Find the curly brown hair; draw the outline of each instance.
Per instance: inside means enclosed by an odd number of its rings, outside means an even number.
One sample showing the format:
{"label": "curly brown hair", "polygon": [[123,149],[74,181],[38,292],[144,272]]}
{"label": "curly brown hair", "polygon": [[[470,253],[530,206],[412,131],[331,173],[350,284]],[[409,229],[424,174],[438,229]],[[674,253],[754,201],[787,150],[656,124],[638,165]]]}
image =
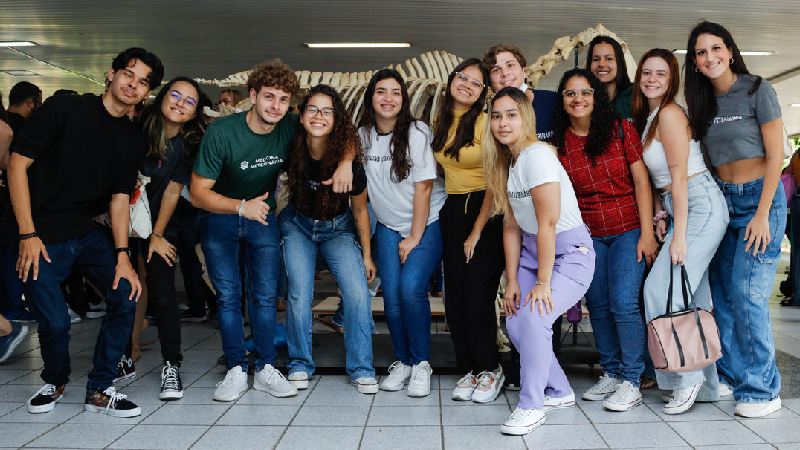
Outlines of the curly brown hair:
{"label": "curly brown hair", "polygon": [[488,49],[483,56],[482,65],[487,71],[491,72],[492,67],[496,64],[496,55],[502,52],[511,52],[523,68],[525,70],[527,63],[521,48],[512,44],[498,44]]}
{"label": "curly brown hair", "polygon": [[297,77],[288,65],[282,63],[278,58],[258,65],[250,73],[247,83],[248,92],[255,90],[257,94],[263,87],[272,87],[280,89],[294,96],[299,92],[300,86]]}
{"label": "curly brown hair", "polygon": [[[323,181],[332,177],[339,164],[343,161],[347,153],[354,152],[356,161],[363,161],[363,151],[360,139],[340,96],[332,87],[325,85],[318,85],[311,88],[299,107],[299,113],[303,114],[310,99],[317,95],[325,95],[331,99],[334,108],[333,127],[325,142],[325,149],[322,159],[322,167]],[[308,181],[307,166],[311,157],[306,140],[307,134],[305,127],[300,124],[295,131],[291,145],[292,153],[287,171],[290,202],[303,211],[308,210],[310,198],[303,198],[304,187]],[[332,187],[322,185],[320,189],[320,201],[316,207],[321,211],[328,211],[333,205],[346,206],[349,200],[350,193],[334,193]]]}

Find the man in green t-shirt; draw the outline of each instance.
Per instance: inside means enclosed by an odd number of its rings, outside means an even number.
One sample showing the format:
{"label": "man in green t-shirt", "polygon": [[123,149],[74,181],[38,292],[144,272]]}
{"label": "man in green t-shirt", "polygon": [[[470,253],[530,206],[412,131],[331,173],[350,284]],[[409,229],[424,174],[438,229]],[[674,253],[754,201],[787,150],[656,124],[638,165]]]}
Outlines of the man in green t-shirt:
{"label": "man in green t-shirt", "polygon": [[[277,60],[261,64],[251,71],[247,85],[252,105],[251,110],[215,120],[209,127],[203,139],[194,168],[190,188],[191,201],[194,206],[207,211],[201,218],[201,243],[212,283],[217,293],[217,312],[228,373],[215,391],[213,398],[219,401],[235,401],[248,389],[246,352],[243,332],[241,266],[247,271],[252,304],[251,325],[254,344],[256,373],[253,387],[279,397],[295,396],[298,392],[273,365],[276,354],[274,343],[278,282],[280,274],[280,235],[276,218],[273,212],[276,207],[274,196],[279,172],[291,151],[291,139],[297,124],[297,115],[287,113],[291,99],[299,90],[298,79],[288,66]],[[349,192],[352,184],[351,160],[326,183],[333,184],[335,192]],[[245,263],[240,266],[240,253]]]}

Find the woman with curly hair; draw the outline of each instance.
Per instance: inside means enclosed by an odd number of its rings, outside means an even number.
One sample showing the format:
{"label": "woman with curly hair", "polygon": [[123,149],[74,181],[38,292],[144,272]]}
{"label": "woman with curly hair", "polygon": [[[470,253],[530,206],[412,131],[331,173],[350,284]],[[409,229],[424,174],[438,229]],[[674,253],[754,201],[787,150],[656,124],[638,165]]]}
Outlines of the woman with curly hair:
{"label": "woman with curly hair", "polygon": [[390,374],[382,382],[380,388],[387,391],[400,391],[409,380],[407,396],[422,397],[430,394],[430,334],[431,314],[428,293],[428,282],[442,256],[442,238],[439,225],[439,212],[447,196],[443,182],[436,172],[436,164],[431,147],[431,133],[427,125],[414,119],[410,110],[410,99],[402,76],[394,69],[382,69],[374,74],[367,87],[364,97],[364,111],[359,124],[359,134],[364,146],[370,200],[378,223],[374,235],[375,247],[375,260],[382,285],[386,318],[389,328],[396,360],[389,369]]}
{"label": "woman with curly hair", "polygon": [[[204,132],[202,115],[199,110],[203,94],[195,80],[185,77],[176,77],[160,89],[153,102],[146,107],[138,118],[139,124],[146,136],[149,150],[142,162],[140,172],[151,180],[145,185],[153,224],[152,234],[140,244],[145,253],[145,267],[149,309],[156,320],[163,362],[160,399],[165,401],[183,398],[183,388],[179,372],[182,360],[180,314],[175,290],[176,246],[180,232],[180,225],[174,215],[183,187],[189,184],[193,164]],[[123,356],[123,360],[130,358],[130,347]],[[136,245],[131,245],[133,252],[138,253]],[[136,256],[132,256],[133,261],[137,260]]]}
{"label": "woman with curly hair", "polygon": [[594,269],[595,256],[588,231],[582,220],[574,189],[552,146],[537,140],[534,110],[526,95],[516,87],[505,87],[497,93],[490,105],[490,135],[483,143],[483,156],[488,189],[493,194],[492,215],[504,214],[503,242],[508,280],[503,302],[509,336],[520,353],[521,371],[521,389],[518,406],[500,428],[503,434],[522,435],[529,433],[545,422],[545,411],[575,406],[575,395],[552,349],[553,323],[583,296],[589,286]]}
{"label": "woman with curly hair", "polygon": [[457,364],[465,375],[457,383],[452,395],[453,400],[484,402],[494,401],[503,383],[504,376],[496,343],[497,327],[494,312],[498,286],[505,264],[502,246],[502,217],[490,217],[492,195],[486,191],[481,146],[486,132],[487,114],[483,111],[487,90],[488,72],[477,58],[470,58],[458,65],[449,76],[441,111],[434,126],[433,150],[437,161],[444,170],[447,199],[440,213],[446,297],[445,307],[447,320],[455,350]]}
{"label": "woman with curly hair", "polygon": [[599,79],[606,91],[613,108],[625,119],[629,119],[631,115],[631,97],[634,87],[628,75],[624,52],[619,42],[610,36],[596,36],[589,44],[587,53],[588,55],[585,66]]}
{"label": "woman with curly hair", "polygon": [[645,266],[655,259],[657,248],[652,221],[653,202],[647,169],[642,159],[641,141],[632,124],[620,118],[609,102],[607,92],[598,78],[586,69],[575,68],[565,73],[558,86],[553,144],[558,150],[559,158],[573,183],[584,221],[590,229],[597,257],[594,276],[586,296],[597,349],[604,372],[598,383],[583,393],[582,399],[602,401],[605,408],[618,411],[627,411],[641,403],[640,380],[644,367],[644,324],[640,313],[639,298]]}
{"label": "woman with curly hair", "polygon": [[[665,219],[672,217],[674,226],[664,241],[665,251],[659,254],[646,279],[644,287],[645,319],[649,321],[666,312],[671,274],[677,280],[681,278],[677,264],[685,266],[695,305],[708,311],[712,308],[709,286],[708,267],[725,231],[728,220],[727,207],[723,196],[706,167],[699,142],[692,138],[687,114],[675,101],[680,85],[680,73],[677,59],[670,50],[657,48],[648,51],[639,62],[635,80],[636,89],[632,99],[634,124],[641,134],[644,148],[643,157],[655,187],[662,193],[655,200],[658,213],[655,217],[659,239],[667,230]],[[687,411],[695,401],[715,401],[719,399],[716,365],[712,363],[700,370],[678,373],[657,371],[655,375],[659,388],[671,391],[665,398],[669,400],[663,408],[664,414],[677,414]],[[681,290],[676,288],[672,304],[677,311],[683,308]]]}
{"label": "woman with curly hair", "polygon": [[725,234],[711,263],[709,276],[715,315],[719,327],[723,356],[717,363],[722,392],[732,388],[736,402],[735,415],[747,417],[761,417],[781,409],[781,379],[777,366],[768,303],[781,253],[781,244],[786,222],[786,200],[780,177],[783,160],[783,128],[781,108],[775,91],[769,82],[749,73],[740,52],[729,31],[717,23],[701,22],[690,33],[684,67],[684,92],[689,112],[689,121],[694,137],[702,142],[708,157],[716,172],[716,180],[726,199],[730,220]]}
{"label": "woman with curly hair", "polygon": [[[315,367],[312,357],[312,320],[311,305],[313,298],[315,262],[318,251],[324,257],[341,290],[345,321],[344,334],[346,353],[346,370],[358,392],[366,394],[377,394],[378,386],[372,364],[372,348],[371,295],[366,284],[375,277],[376,269],[371,257],[369,216],[367,209],[367,178],[362,164],[363,156],[360,140],[338,93],[328,85],[317,85],[310,90],[299,106],[301,126],[296,129],[292,142],[292,151],[287,170],[289,202],[277,218],[283,239],[281,249],[288,276],[287,328],[289,382],[301,390],[307,388]],[[353,190],[348,193],[335,193],[327,180],[331,177],[341,162],[353,155]]]}

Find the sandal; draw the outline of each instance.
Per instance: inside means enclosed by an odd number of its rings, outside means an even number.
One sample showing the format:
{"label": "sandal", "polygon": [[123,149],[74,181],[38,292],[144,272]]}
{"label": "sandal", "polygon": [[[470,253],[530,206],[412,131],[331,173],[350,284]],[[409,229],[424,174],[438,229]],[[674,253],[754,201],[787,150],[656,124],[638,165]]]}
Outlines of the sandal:
{"label": "sandal", "polygon": [[340,334],[343,334],[343,327],[335,324],[329,315],[325,317],[315,317],[314,320],[319,323],[323,325]]}
{"label": "sandal", "polygon": [[648,377],[642,377],[640,385],[640,389],[648,389],[653,387],[657,385],[657,381]]}

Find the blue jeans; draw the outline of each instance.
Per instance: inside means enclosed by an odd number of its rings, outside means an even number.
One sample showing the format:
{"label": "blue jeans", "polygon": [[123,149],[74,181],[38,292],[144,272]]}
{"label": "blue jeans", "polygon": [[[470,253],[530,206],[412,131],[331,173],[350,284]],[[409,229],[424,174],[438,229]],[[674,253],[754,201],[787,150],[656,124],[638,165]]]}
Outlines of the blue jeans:
{"label": "blue jeans", "polygon": [[67,278],[74,267],[106,297],[106,314],[102,320],[93,356],[93,368],[88,377],[87,390],[93,391],[110,387],[117,374],[117,367],[131,334],[136,303],[128,299],[131,293],[131,286],[127,280],[121,279],[116,290],[111,288],[115,275],[117,257],[113,245],[100,230],[92,230],[86,235],[60,243],[45,245],[52,262],[48,263],[40,257],[38,280],[33,280],[31,276],[23,285],[29,309],[39,324],[38,331],[44,368],[41,376],[44,382],[58,386],[67,383],[71,372],[69,352],[70,320],[65,299],[59,284]]}
{"label": "blue jeans", "polygon": [[431,315],[428,293],[430,278],[442,256],[442,246],[439,221],[435,221],[427,226],[419,243],[408,255],[404,264],[400,263],[399,244],[404,238],[397,232],[378,222],[374,238],[375,245],[374,258],[382,284],[386,320],[390,332],[396,359],[407,365],[414,365],[422,361],[430,361],[430,337]]}
{"label": "blue jeans", "polygon": [[267,225],[232,214],[219,214],[204,212],[201,217],[202,249],[205,255],[209,276],[217,293],[217,313],[227,369],[237,366],[247,367],[242,315],[242,280],[239,261],[240,249],[243,253],[252,304],[250,324],[254,341],[256,370],[261,370],[265,364],[273,364],[276,354],[274,343],[277,302],[277,291],[280,266],[280,235],[276,218],[271,211],[266,218]]}
{"label": "blue jeans", "polygon": [[732,387],[737,402],[757,403],[770,401],[777,397],[781,388],[781,380],[776,363],[768,301],[772,291],[777,265],[781,257],[781,244],[786,222],[786,201],[783,186],[779,183],[768,216],[770,235],[771,240],[765,252],[753,257],[753,247],[745,254],[745,229],[757,210],[763,186],[763,178],[739,185],[716,180],[727,201],[730,222],[710,266],[710,283],[716,319],[719,328],[723,355],[717,364],[720,381]]}
{"label": "blue jeans", "polygon": [[596,259],[593,279],[585,296],[595,339],[595,344],[600,356],[600,364],[605,372],[614,377],[638,387],[644,367],[643,357],[644,347],[644,324],[640,313],[639,296],[646,261],[637,262],[637,247],[641,230],[637,228],[620,234],[592,238]]}
{"label": "blue jeans", "polygon": [[340,216],[324,221],[313,220],[303,215],[290,203],[282,211],[279,217],[279,223],[282,236],[282,250],[288,278],[287,321],[287,338],[289,357],[287,364],[289,373],[300,371],[313,374],[315,367],[312,357],[312,320],[311,305],[313,297],[316,252],[321,252],[336,280],[341,291],[344,310],[344,339],[346,351],[346,370],[352,379],[363,377],[374,377],[372,343],[371,301],[372,297],[367,288],[367,279],[362,254],[362,249],[358,240],[353,215],[349,210]]}
{"label": "blue jeans", "polygon": [[[688,213],[686,231],[687,252],[684,265],[689,276],[689,284],[693,290],[695,305],[707,311],[712,311],[712,302],[709,284],[708,268],[724,234],[729,221],[727,205],[724,197],[710,174],[706,172],[688,180]],[[670,275],[672,269],[674,281],[671,313],[685,308],[680,287],[680,271],[677,266],[672,266],[669,249],[674,236],[674,230],[668,234],[663,247],[652,267],[644,285],[645,318],[648,322],[654,318],[667,313],[666,309]],[[697,395],[697,401],[715,401],[719,399],[719,388],[716,364],[710,364],[705,367],[694,371],[677,373],[656,371],[656,378],[660,389],[669,390],[681,389],[704,383]],[[661,195],[662,202],[667,212],[674,218],[672,192],[666,192]]]}

